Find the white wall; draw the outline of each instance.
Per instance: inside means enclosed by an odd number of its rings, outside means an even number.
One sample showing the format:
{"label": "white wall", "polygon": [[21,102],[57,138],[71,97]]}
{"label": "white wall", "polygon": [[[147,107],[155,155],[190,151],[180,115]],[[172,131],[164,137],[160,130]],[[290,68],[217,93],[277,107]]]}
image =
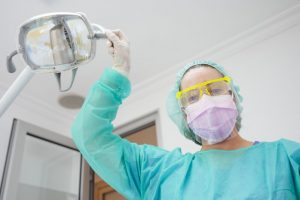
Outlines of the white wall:
{"label": "white wall", "polygon": [[[251,30],[220,45],[205,52],[201,52],[196,58],[211,58],[224,66],[230,72],[236,83],[240,85],[244,98],[243,127],[240,133],[249,140],[272,141],[283,137],[295,140],[300,142],[300,136],[299,132],[300,128],[300,93],[300,85],[298,81],[300,72],[299,56],[300,50],[300,22],[298,14],[296,18],[289,18],[287,23],[285,15],[282,20],[276,20],[276,26],[272,23],[263,24],[255,28],[255,31]],[[168,69],[167,71],[163,69],[161,76],[151,78],[143,84],[133,87],[132,95],[125,101],[118,114],[115,125],[118,126],[131,121],[148,114],[154,111],[158,111],[160,120],[159,129],[159,143],[162,147],[170,150],[177,147],[182,147],[183,151],[194,151],[199,150],[199,147],[181,136],[175,125],[171,121],[168,117],[165,108],[165,102],[167,94],[175,79],[175,72],[185,63],[190,59]],[[7,147],[13,118],[18,118],[41,127],[66,135],[70,135],[69,130],[72,120],[61,113],[51,111],[51,107],[39,103],[28,97],[21,95],[13,105],[0,120],[0,173],[3,170]],[[3,92],[0,87],[0,93],[3,94]]]}

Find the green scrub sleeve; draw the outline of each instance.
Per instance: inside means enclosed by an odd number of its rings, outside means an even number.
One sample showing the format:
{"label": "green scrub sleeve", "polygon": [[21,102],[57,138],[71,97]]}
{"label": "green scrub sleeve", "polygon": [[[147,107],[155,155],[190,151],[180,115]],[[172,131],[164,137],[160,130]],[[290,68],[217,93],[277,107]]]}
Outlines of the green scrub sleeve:
{"label": "green scrub sleeve", "polygon": [[288,156],[290,161],[289,165],[291,166],[292,176],[292,182],[294,183],[295,187],[295,192],[297,197],[300,197],[300,144],[291,140],[283,139],[281,140],[285,148],[287,155]]}
{"label": "green scrub sleeve", "polygon": [[112,121],[116,118],[118,107],[122,104],[122,100],[130,94],[130,82],[125,76],[110,68],[107,68],[99,79],[91,88],[84,103],[73,124],[71,129],[73,140],[83,156],[95,172],[106,182],[117,191],[128,199],[142,199],[144,188],[146,183],[149,178],[146,172],[142,172],[143,165],[145,165],[147,159],[145,154],[149,154],[154,160],[163,157],[166,151],[157,147],[146,145],[139,145],[130,142],[112,133],[113,129]]}

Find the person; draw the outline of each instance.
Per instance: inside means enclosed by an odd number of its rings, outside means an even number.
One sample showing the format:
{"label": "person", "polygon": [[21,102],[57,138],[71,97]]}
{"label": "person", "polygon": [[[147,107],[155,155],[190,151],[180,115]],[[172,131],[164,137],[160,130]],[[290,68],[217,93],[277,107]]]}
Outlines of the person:
{"label": "person", "polygon": [[183,135],[187,138],[202,146],[201,150],[195,153],[182,154],[179,148],[169,151],[150,145],[138,145],[121,138],[117,135],[111,134],[114,128],[112,123],[123,100],[130,94],[131,86],[128,77],[130,66],[130,54],[128,38],[120,31],[107,31],[109,53],[113,56],[113,67],[105,70],[97,82],[92,86],[86,99],[72,126],[72,135],[74,142],[88,163],[99,176],[127,199],[190,199],[228,199],[232,200],[253,199],[286,199],[291,200],[300,198],[300,144],[286,139],[282,139],[272,142],[252,142],[244,139],[238,134],[241,127],[242,98],[238,89],[231,78],[220,65],[209,61],[195,61],[184,67],[177,75],[177,80],[168,97],[167,104],[168,113]]}

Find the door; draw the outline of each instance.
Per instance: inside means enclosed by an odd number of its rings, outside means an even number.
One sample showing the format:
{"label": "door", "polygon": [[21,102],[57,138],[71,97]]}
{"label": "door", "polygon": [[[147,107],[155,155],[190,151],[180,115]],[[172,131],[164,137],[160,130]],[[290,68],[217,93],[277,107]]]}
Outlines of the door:
{"label": "door", "polygon": [[88,199],[89,193],[89,168],[83,159],[70,138],[65,137],[61,135],[38,127],[20,120],[14,120],[12,133],[10,141],[3,179],[1,183],[1,199],[17,200],[21,199],[40,200],[71,200]]}

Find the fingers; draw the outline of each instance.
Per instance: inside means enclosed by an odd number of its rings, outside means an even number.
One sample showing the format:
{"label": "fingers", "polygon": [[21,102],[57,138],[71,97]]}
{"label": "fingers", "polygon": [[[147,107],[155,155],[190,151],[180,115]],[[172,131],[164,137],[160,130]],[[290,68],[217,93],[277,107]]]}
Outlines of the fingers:
{"label": "fingers", "polygon": [[115,51],[115,47],[119,46],[120,45],[124,46],[124,44],[128,45],[128,43],[129,43],[127,38],[123,32],[121,30],[117,29],[118,30],[107,30],[106,33],[108,39],[107,41],[107,45],[108,53],[112,55],[114,55]]}
{"label": "fingers", "polygon": [[113,32],[111,30],[107,30],[106,33],[107,38],[113,43],[118,43],[120,40],[118,36]]}
{"label": "fingers", "polygon": [[113,43],[109,40],[107,40],[107,45],[108,53],[113,55],[114,53]]}
{"label": "fingers", "polygon": [[118,36],[120,40],[128,42],[128,39],[125,35],[120,29],[117,29],[112,31],[114,33]]}
{"label": "fingers", "polygon": [[108,48],[108,53],[112,55],[114,55],[114,50],[111,46],[111,48]]}
{"label": "fingers", "polygon": [[113,47],[113,43],[109,40],[107,40],[107,45],[108,49],[109,47]]}
{"label": "fingers", "polygon": [[128,39],[125,35],[121,30],[117,29],[118,30],[107,30],[106,33],[107,38],[114,43],[121,42],[119,41],[124,41],[128,43]]}

